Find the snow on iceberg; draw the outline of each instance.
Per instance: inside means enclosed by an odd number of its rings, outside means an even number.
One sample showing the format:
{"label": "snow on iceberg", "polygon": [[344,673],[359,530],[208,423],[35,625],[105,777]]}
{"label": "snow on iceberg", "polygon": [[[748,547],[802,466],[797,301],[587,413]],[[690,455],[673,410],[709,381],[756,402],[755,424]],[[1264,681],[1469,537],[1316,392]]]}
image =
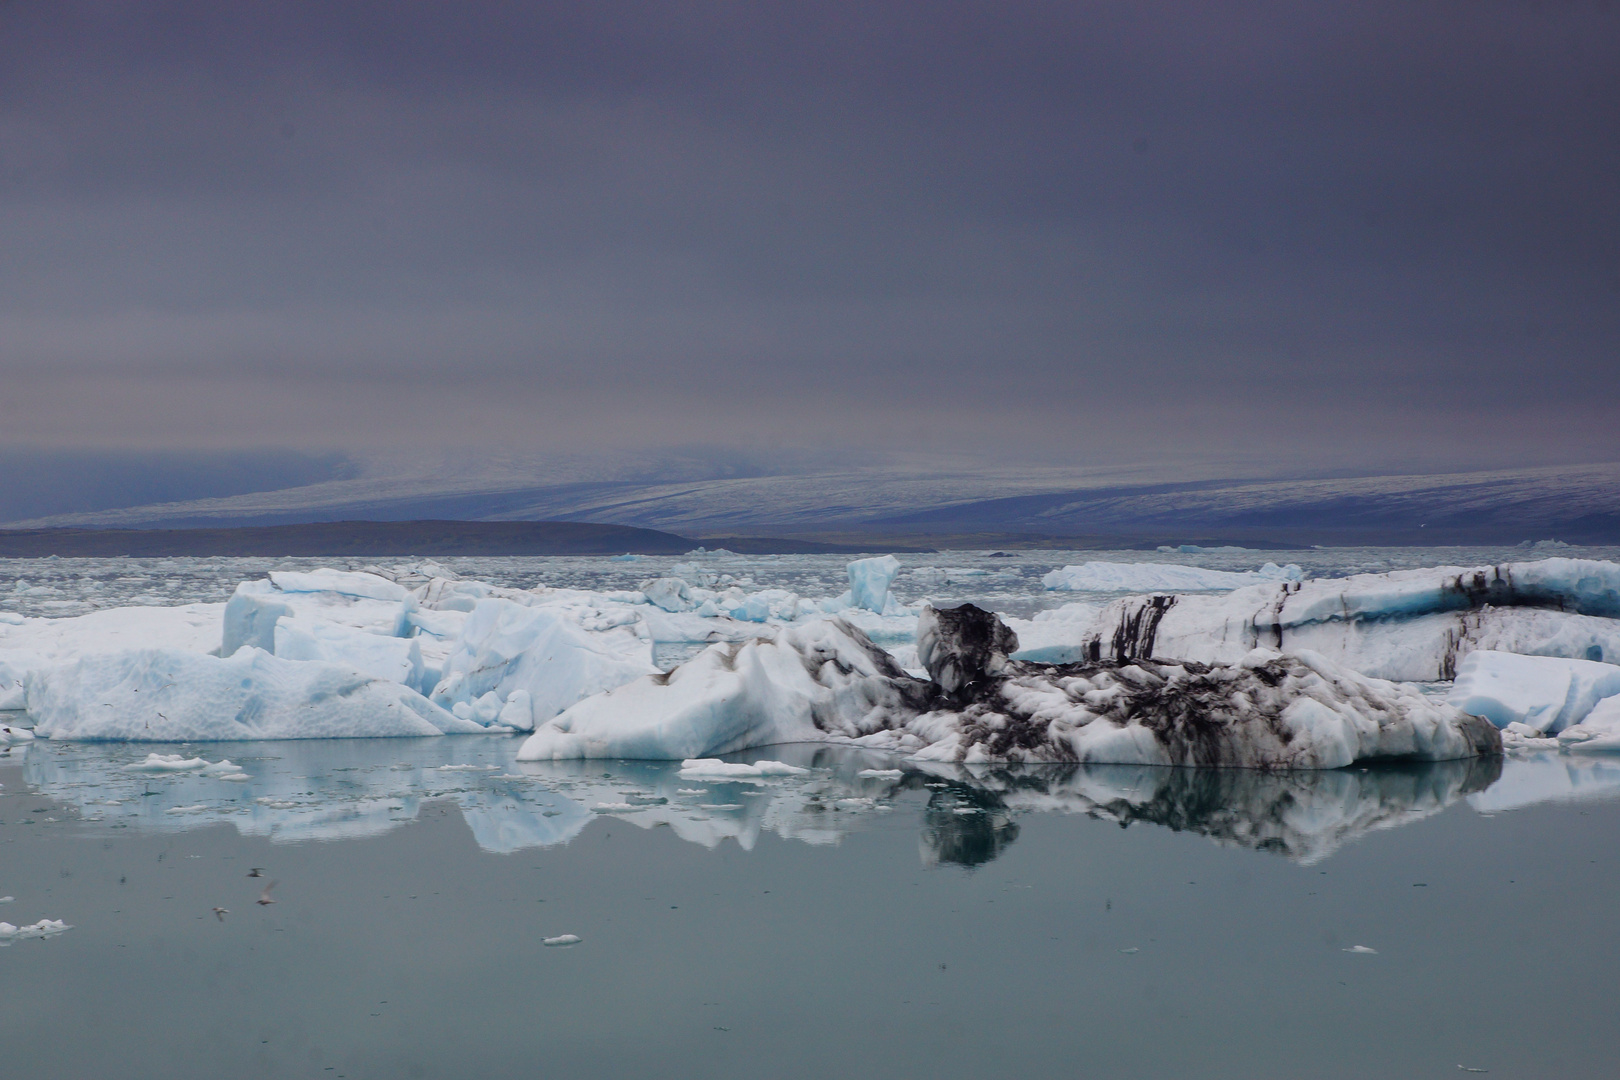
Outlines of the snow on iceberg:
{"label": "snow on iceberg", "polygon": [[1094,561],[1079,565],[1072,565],[1051,571],[1042,578],[1043,586],[1049,590],[1097,592],[1185,592],[1230,590],[1266,581],[1295,581],[1303,578],[1303,569],[1295,563],[1284,567],[1268,561],[1259,571],[1223,571],[1178,564],[1150,563],[1118,563]]}
{"label": "snow on iceberg", "polygon": [[500,721],[526,730],[553,717],[576,702],[654,672],[649,642],[625,628],[589,633],[565,613],[544,607],[526,607],[503,598],[479,600],[445,662],[443,679],[430,695],[434,702],[447,708],[473,704],[493,693],[498,711],[520,691],[527,694],[528,714],[502,712]]}
{"label": "snow on iceberg", "polygon": [[1113,763],[1331,769],[1371,758],[1442,760],[1501,753],[1501,740],[1494,727],[1410,688],[1360,676],[1314,654],[1291,656],[1256,649],[1233,665],[1134,661],[1052,666],[1011,661],[1017,638],[992,614],[967,606],[948,612],[924,611],[918,642],[932,682],[909,677],[858,629],[836,618],[788,628],[746,643],[715,645],[670,673],[646,677],[580,703],[538,728],[518,753],[525,760],[607,757],[670,759],[707,757],[774,743],[835,741],[912,754],[919,760]]}
{"label": "snow on iceberg", "polygon": [[1291,652],[1310,650],[1374,677],[1402,681],[1453,679],[1462,656],[1480,649],[1603,661],[1620,660],[1620,563],[1560,558],[1473,568],[1446,567],[1252,586],[1219,596],[1167,594],[1127,597],[1108,604],[1086,626],[1081,619],[1067,624],[1075,651],[1094,660],[1174,655],[1204,663],[1234,663],[1256,646]]}
{"label": "snow on iceberg", "polygon": [[226,658],[166,649],[133,650],[92,655],[37,673],[28,683],[27,704],[37,735],[66,740],[196,741],[403,736],[433,736],[451,732],[479,730],[404,687],[329,664],[283,660],[258,649],[245,648]]}

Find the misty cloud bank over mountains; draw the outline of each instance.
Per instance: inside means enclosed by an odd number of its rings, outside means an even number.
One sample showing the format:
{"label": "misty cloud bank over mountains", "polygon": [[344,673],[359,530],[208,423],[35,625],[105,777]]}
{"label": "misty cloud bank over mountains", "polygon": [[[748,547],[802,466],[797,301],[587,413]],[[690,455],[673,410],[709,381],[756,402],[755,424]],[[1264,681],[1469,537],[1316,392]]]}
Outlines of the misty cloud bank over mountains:
{"label": "misty cloud bank over mountains", "polygon": [[1307,471],[1441,471],[1618,459],[1620,294],[1620,7],[1592,4],[987,4],[784,4],[296,2],[267,5],[13,0],[0,14],[0,439],[15,448],[416,453],[477,444],[493,454],[614,454],[688,443],[1114,466],[1252,456]]}

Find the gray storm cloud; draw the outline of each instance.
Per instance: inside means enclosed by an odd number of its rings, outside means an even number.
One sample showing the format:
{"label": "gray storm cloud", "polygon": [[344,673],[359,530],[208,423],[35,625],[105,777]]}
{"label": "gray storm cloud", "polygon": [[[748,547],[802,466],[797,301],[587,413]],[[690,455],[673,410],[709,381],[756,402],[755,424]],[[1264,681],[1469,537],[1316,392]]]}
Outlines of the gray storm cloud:
{"label": "gray storm cloud", "polygon": [[670,443],[959,451],[989,456],[1120,461],[1256,454],[1320,467],[1409,461],[1451,467],[1615,458],[1620,299],[1620,10],[1593,4],[1210,5],[770,4],[86,3],[15,0],[0,9],[0,417],[5,443],[26,446],[421,448],[491,445],[612,451]]}

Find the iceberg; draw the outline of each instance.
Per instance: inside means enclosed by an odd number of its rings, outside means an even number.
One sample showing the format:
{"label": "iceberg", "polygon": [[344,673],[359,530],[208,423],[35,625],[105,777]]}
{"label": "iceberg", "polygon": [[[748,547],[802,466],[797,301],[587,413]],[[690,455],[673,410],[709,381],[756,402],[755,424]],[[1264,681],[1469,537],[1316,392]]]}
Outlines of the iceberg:
{"label": "iceberg", "polygon": [[900,561],[892,554],[880,557],[856,560],[848,564],[847,571],[850,584],[850,603],[854,606],[882,614],[890,603],[890,588],[901,567]]}
{"label": "iceberg", "polygon": [[[491,693],[496,697],[496,710],[528,729],[559,714],[582,699],[612,689],[658,670],[652,662],[649,641],[620,626],[604,632],[587,632],[565,614],[546,607],[526,607],[506,599],[492,598],[479,601],[467,620],[444,665],[444,676],[429,697],[444,708],[473,704]],[[527,718],[515,705],[510,713],[501,708],[520,691],[527,695]]]}
{"label": "iceberg", "polygon": [[714,645],[678,668],[584,700],[538,727],[519,752],[520,761],[610,757],[682,760],[786,742],[841,742],[944,762],[1065,762],[1272,768],[1334,768],[1369,759],[1445,760],[1501,754],[1501,739],[1493,725],[1411,688],[1361,676],[1318,655],[1252,650],[1237,665],[1135,660],[1047,666],[1011,660],[1017,636],[992,614],[966,605],[948,612],[925,608],[919,623],[918,653],[931,679],[912,678],[858,629],[837,617],[788,628],[746,642]]}
{"label": "iceberg", "polygon": [[63,740],[189,741],[407,736],[427,736],[481,730],[436,706],[413,690],[330,664],[283,660],[257,648],[246,647],[226,658],[169,649],[143,649],[92,655],[36,673],[28,683],[27,705],[36,735]]}
{"label": "iceberg", "polygon": [[1235,663],[1256,646],[1287,652],[1311,651],[1376,678],[1415,682],[1453,679],[1461,658],[1478,649],[1601,661],[1620,659],[1620,563],[1559,558],[1472,568],[1447,567],[1250,586],[1222,595],[1159,594],[1115,599],[1088,621],[1066,622],[1072,649],[1089,660],[1174,656],[1205,663]]}
{"label": "iceberg", "polygon": [[1098,592],[1185,592],[1230,590],[1252,585],[1262,581],[1297,581],[1304,577],[1303,569],[1295,563],[1284,567],[1268,562],[1258,571],[1223,571],[1178,564],[1150,563],[1119,563],[1094,561],[1050,571],[1041,580],[1047,590]]}

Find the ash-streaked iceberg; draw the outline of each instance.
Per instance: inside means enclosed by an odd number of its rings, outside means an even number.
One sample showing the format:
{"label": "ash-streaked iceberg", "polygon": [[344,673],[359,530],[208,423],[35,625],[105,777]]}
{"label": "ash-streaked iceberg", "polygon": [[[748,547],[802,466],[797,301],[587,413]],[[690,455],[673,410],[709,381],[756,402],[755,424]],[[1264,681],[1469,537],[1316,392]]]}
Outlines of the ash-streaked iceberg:
{"label": "ash-streaked iceberg", "polygon": [[584,701],[537,728],[518,755],[527,760],[605,757],[664,759],[700,758],[785,742],[840,741],[944,762],[1070,762],[1275,768],[1334,768],[1369,759],[1448,760],[1501,753],[1496,728],[1410,688],[1361,676],[1314,654],[1286,655],[1255,648],[1235,664],[1117,661],[1051,666],[1009,660],[1017,637],[989,613],[966,607],[947,612],[924,611],[918,649],[932,681],[910,677],[860,631],[838,618],[785,629],[746,643],[714,646],[667,674],[649,676]]}
{"label": "ash-streaked iceberg", "polygon": [[1370,676],[1400,681],[1450,680],[1463,656],[1480,649],[1603,661],[1620,660],[1620,563],[1556,558],[1473,568],[1447,567],[1253,586],[1222,595],[1157,594],[1124,598],[1068,621],[1052,616],[1071,636],[1073,652],[1092,659],[1168,656],[1208,663],[1234,663],[1256,646],[1289,652],[1312,651]]}

